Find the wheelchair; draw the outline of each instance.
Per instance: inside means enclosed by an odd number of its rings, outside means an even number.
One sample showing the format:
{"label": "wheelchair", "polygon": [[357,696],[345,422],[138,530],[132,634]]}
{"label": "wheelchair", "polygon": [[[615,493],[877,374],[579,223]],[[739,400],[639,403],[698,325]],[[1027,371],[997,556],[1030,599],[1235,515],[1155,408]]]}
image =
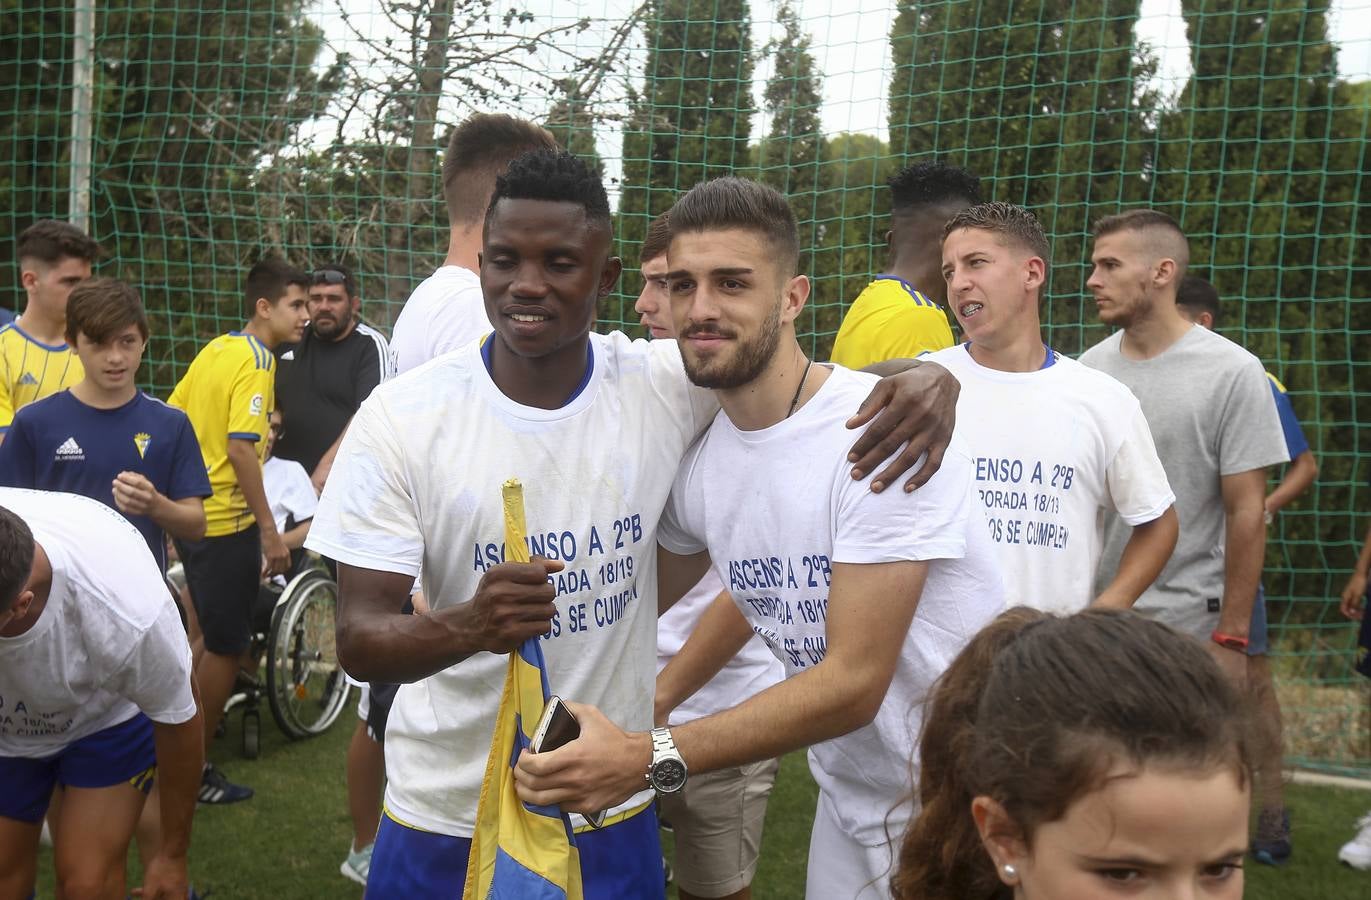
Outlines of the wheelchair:
{"label": "wheelchair", "polygon": [[[284,586],[272,579],[263,583],[253,609],[253,635],[249,655],[256,671],[242,670],[225,707],[224,724],[235,709],[241,710],[241,753],[249,760],[260,754],[260,706],[263,693],[279,729],[293,741],[326,733],[347,707],[352,689],[339,663],[336,652],[334,622],[338,588],[336,582],[322,561],[312,555],[301,557]],[[175,580],[179,563],[168,576]]]}

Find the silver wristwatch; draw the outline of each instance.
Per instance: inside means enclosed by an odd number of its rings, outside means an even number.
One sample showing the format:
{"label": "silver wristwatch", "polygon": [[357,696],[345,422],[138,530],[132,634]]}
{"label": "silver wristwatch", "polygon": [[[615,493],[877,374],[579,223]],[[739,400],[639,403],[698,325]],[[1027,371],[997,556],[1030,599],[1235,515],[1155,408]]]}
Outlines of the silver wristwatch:
{"label": "silver wristwatch", "polygon": [[658,727],[651,730],[652,750],[652,760],[646,776],[649,785],[660,794],[673,794],[679,792],[685,785],[688,775],[687,767],[677,750],[668,727]]}

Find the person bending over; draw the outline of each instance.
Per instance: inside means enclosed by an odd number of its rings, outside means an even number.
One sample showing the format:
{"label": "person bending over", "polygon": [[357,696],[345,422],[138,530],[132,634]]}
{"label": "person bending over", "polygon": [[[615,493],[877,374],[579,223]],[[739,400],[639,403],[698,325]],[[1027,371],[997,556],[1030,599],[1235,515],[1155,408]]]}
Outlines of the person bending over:
{"label": "person bending over", "polygon": [[144,868],[143,898],[183,900],[188,892],[186,858],[204,754],[202,730],[191,678],[190,646],[162,577],[140,533],[114,510],[79,495],[0,488],[0,799],[0,898],[32,897],[42,821],[55,785],[66,788],[54,835],[58,895],[71,900],[124,898],[127,850],[154,776],[160,791],[160,842]]}

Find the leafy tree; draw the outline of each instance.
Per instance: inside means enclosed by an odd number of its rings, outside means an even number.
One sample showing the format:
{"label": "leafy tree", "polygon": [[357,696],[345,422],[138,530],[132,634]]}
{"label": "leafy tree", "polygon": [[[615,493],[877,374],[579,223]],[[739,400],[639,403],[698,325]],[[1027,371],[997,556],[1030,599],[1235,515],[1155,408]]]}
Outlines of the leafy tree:
{"label": "leafy tree", "polygon": [[[147,2],[96,7],[92,234],[103,243],[113,263],[104,269],[138,283],[153,320],[150,381],[165,388],[174,380],[171,359],[187,360],[203,337],[242,317],[239,282],[245,268],[268,247],[283,253],[279,230],[282,197],[260,189],[260,174],[272,168],[302,125],[320,112],[341,78],[337,66],[317,68],[323,34],[304,18],[304,2],[199,0],[172,6]],[[4,126],[13,152],[0,169],[0,190],[15,232],[40,217],[65,218],[70,136],[70,12],[6,3],[19,26],[5,42],[0,88],[26,106]],[[0,241],[0,266],[12,267],[13,240]]]}
{"label": "leafy tree", "polygon": [[562,147],[586,161],[598,173],[603,176],[604,166],[596,147],[595,122],[589,98],[583,95],[581,85],[573,79],[567,78],[560,83],[558,97],[544,121],[544,125]]}
{"label": "leafy tree", "polygon": [[777,13],[778,22],[783,25],[784,34],[766,48],[774,60],[774,71],[765,88],[764,109],[770,117],[770,128],[758,151],[760,179],[786,195],[800,224],[801,271],[808,271],[817,233],[820,162],[824,143],[820,118],[822,103],[818,71],[811,50],[811,37],[804,32],[794,8],[788,3],[783,3]]}
{"label": "leafy tree", "polygon": [[802,334],[812,335],[806,348],[817,359],[827,359],[844,310],[885,263],[884,233],[889,213],[889,192],[884,185],[892,170],[888,146],[872,135],[844,133],[826,140],[821,151],[814,219],[814,248],[810,270],[814,284],[805,319],[796,324]]}
{"label": "leafy tree", "polygon": [[644,18],[648,50],[643,90],[630,97],[631,111],[623,138],[623,188],[620,205],[619,235],[623,245],[635,251],[652,217],[668,209],[681,192],[706,179],[731,174],[748,164],[752,109],[751,80],[753,65],[748,0],[649,0]]}

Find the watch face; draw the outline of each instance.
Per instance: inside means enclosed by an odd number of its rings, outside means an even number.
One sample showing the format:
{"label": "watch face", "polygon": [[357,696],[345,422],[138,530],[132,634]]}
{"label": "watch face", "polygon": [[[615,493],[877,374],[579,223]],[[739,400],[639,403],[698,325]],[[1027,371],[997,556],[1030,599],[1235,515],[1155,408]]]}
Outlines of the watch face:
{"label": "watch face", "polygon": [[686,769],[683,763],[676,759],[663,759],[653,766],[652,775],[653,786],[658,792],[669,793],[677,791],[682,787],[686,778]]}

